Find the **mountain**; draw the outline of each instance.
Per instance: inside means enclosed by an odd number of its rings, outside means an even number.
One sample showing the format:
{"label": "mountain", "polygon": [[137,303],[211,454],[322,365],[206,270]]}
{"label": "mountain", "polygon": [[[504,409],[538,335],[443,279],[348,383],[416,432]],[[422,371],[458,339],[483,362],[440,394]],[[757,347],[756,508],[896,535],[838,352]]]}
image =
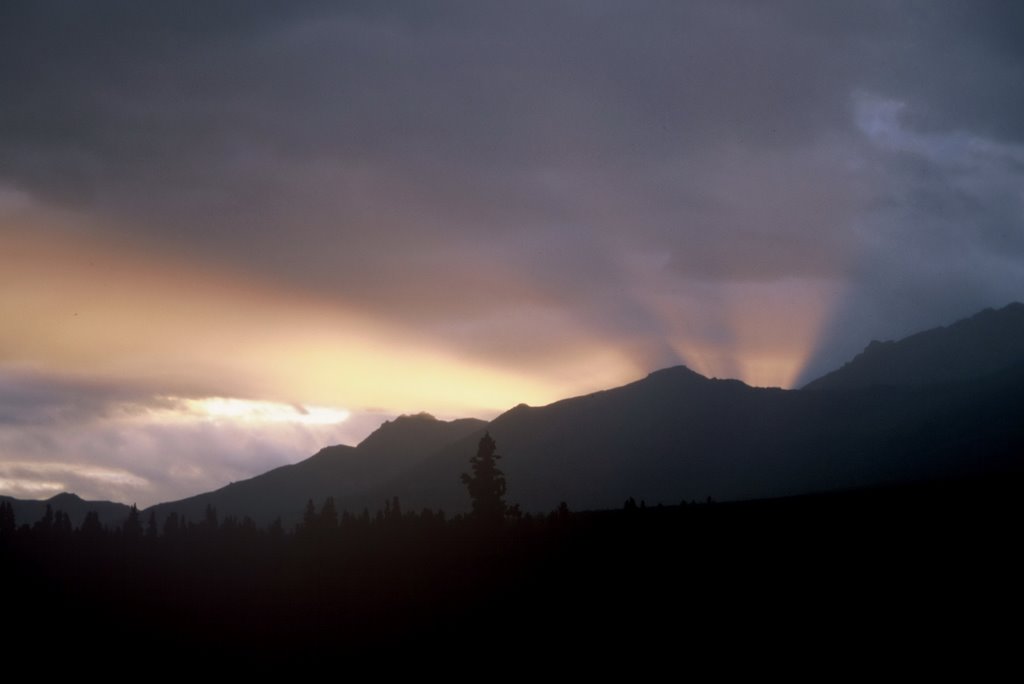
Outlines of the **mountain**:
{"label": "mountain", "polygon": [[202,519],[209,505],[222,516],[249,516],[262,525],[280,517],[287,526],[297,522],[310,498],[318,505],[332,495],[339,510],[375,511],[396,495],[406,510],[428,507],[454,513],[468,511],[469,498],[460,478],[485,431],[495,439],[508,486],[507,501],[530,511],[551,511],[564,501],[573,509],[617,508],[630,496],[652,505],[693,500],[737,500],[1024,470],[1024,305],[1013,304],[997,311],[986,310],[968,319],[893,342],[874,344],[840,369],[798,390],[750,387],[739,381],[710,379],[681,366],[661,370],[624,386],[537,407],[519,405],[488,423],[472,419],[442,422],[424,413],[387,422],[357,446],[329,446],[308,459],[208,493],[155,507],[159,520],[173,510],[193,521]]}
{"label": "mountain", "polygon": [[951,325],[922,332],[894,342],[872,341],[864,351],[839,369],[807,384],[804,389],[813,390],[851,389],[885,385],[898,386],[923,386],[986,376],[1024,361],[1024,304],[1013,303],[999,310],[988,309]]}
{"label": "mountain", "polygon": [[87,513],[93,510],[97,513],[102,525],[113,527],[119,525],[127,518],[130,507],[123,504],[106,501],[86,501],[74,494],[65,492],[46,500],[22,500],[0,495],[0,499],[11,503],[18,526],[25,523],[31,524],[42,518],[48,505],[54,513],[61,510],[68,515],[74,527],[80,527]]}
{"label": "mountain", "polygon": [[[753,388],[734,380],[710,380],[683,367],[665,369],[626,386],[539,407],[520,406],[496,418],[487,428],[504,457],[499,463],[508,480],[508,499],[531,511],[551,511],[563,500],[575,509],[619,507],[628,496],[672,505],[684,500],[763,498],[852,487],[961,476],[1020,468],[1024,433],[1024,365],[999,375],[927,388],[883,388],[830,392]],[[377,491],[398,493],[410,506],[441,506],[448,510],[464,510],[469,500],[456,475],[464,471],[481,433],[474,433],[431,457]]]}
{"label": "mountain", "polygon": [[250,479],[233,483],[220,489],[178,501],[159,504],[146,511],[154,510],[161,521],[172,510],[192,521],[202,520],[208,505],[214,507],[220,516],[252,517],[259,524],[267,524],[279,517],[288,526],[300,520],[308,499],[313,499],[319,506],[329,495],[348,504],[349,510],[361,510],[362,506],[381,507],[383,499],[371,501],[365,496],[380,484],[397,476],[442,447],[482,428],[487,423],[476,419],[441,421],[426,413],[402,416],[384,424],[355,447],[341,445],[326,447],[308,459],[295,464],[280,467]]}
{"label": "mountain", "polygon": [[356,447],[329,447],[306,461],[203,495],[157,507],[199,519],[208,503],[223,514],[248,515],[263,523],[279,515],[288,523],[298,519],[306,501],[334,496],[339,510],[379,509],[383,501],[399,496],[405,509],[440,508],[449,512],[466,512],[470,501],[460,479],[486,430],[495,439],[508,485],[507,499],[528,511],[551,511],[563,500],[575,509],[620,507],[626,498],[671,504],[685,500],[761,498],[1021,469],[1024,439],[1024,305],[1016,304],[892,343],[877,343],[839,370],[800,390],[753,388],[735,380],[708,379],[682,366],[661,370],[624,386],[537,407],[519,405],[488,423],[470,420],[445,423],[426,415],[402,417],[382,427]]}

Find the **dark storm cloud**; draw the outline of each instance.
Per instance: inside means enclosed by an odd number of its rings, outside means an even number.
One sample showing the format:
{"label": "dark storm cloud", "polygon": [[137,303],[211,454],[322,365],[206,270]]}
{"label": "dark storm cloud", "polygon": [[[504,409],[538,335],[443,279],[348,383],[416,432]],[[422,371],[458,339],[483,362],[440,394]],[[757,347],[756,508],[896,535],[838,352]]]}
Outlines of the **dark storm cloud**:
{"label": "dark storm cloud", "polygon": [[886,58],[876,86],[880,91],[905,98],[911,104],[909,114],[915,125],[938,131],[967,130],[992,138],[1019,143],[1024,142],[1024,120],[1020,115],[1024,108],[1024,45],[1019,37],[1024,23],[1024,5],[1012,2],[963,2],[911,5],[892,15],[894,22],[882,48]]}
{"label": "dark storm cloud", "polygon": [[852,287],[838,307],[816,358],[802,374],[806,381],[833,368],[856,353],[871,339],[894,339],[965,317],[987,307],[1000,307],[1009,302],[1024,299],[1024,198],[1019,189],[1024,186],[1024,145],[988,139],[966,130],[941,131],[926,127],[917,130],[908,106],[893,108],[877,100],[870,105],[887,112],[871,125],[868,172],[878,180],[873,203],[861,212],[856,232],[861,236],[859,255],[849,270]]}
{"label": "dark storm cloud", "polygon": [[117,384],[92,380],[75,380],[48,374],[0,368],[0,426],[49,426],[87,423],[131,410],[132,406],[146,404],[154,408],[171,408],[170,401]]}
{"label": "dark storm cloud", "polygon": [[[638,311],[623,253],[647,255],[681,283],[761,283],[793,278],[848,280],[848,311],[878,311],[881,331],[912,311],[892,305],[910,292],[928,293],[924,319],[937,323],[985,297],[1013,296],[1021,250],[1020,206],[1011,189],[1022,173],[1013,146],[1021,142],[1024,101],[1019,8],[1010,3],[589,3],[250,3],[6,2],[0,22],[0,180],[40,199],[101,216],[111,232],[188,248],[208,259],[221,259],[432,328],[464,346],[511,359],[525,347],[493,339],[464,320],[524,320],[523,309],[570,311],[598,334],[659,337],[665,323]],[[899,134],[924,136],[915,150],[870,135],[856,119],[862,98],[901,103]],[[959,136],[984,138],[991,145],[973,162],[993,177],[986,189],[963,185],[961,161],[931,154]],[[862,335],[861,317],[839,311],[835,336]],[[954,295],[935,282],[947,264],[963,275]]]}
{"label": "dark storm cloud", "polygon": [[[84,199],[100,205],[141,202],[129,191],[146,188],[146,202],[177,213],[225,201],[225,211],[267,201],[259,190],[270,187],[320,203],[276,176],[291,165],[319,162],[358,174],[365,171],[383,196],[411,209],[428,209],[425,222],[435,230],[467,230],[469,222],[526,227],[560,218],[587,219],[591,197],[562,197],[562,187],[545,188],[539,171],[585,173],[616,183],[726,138],[740,145],[790,144],[842,118],[845,94],[828,87],[848,68],[843,60],[830,59],[826,37],[798,32],[791,22],[750,6],[632,7],[549,3],[539,6],[453,5],[431,11],[327,9],[307,4],[286,11],[257,5],[236,16],[216,3],[184,12],[176,5],[73,4],[65,14],[44,3],[31,3],[30,17],[8,17],[4,39],[4,163],[10,176],[40,192]],[[638,178],[625,199],[662,205],[660,198],[636,196],[645,184]],[[301,206],[275,210],[278,217]]]}

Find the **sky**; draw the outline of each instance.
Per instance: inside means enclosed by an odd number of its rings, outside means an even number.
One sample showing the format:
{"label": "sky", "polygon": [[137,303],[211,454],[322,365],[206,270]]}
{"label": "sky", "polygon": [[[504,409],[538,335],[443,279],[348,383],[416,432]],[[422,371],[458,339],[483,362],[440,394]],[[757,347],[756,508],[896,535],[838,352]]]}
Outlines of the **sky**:
{"label": "sky", "polygon": [[893,339],[1024,298],[1024,7],[1014,2],[785,1],[303,2],[5,0],[0,7],[0,479],[0,494],[43,499],[64,490],[143,506],[206,491],[309,456],[325,444],[357,443],[384,420],[405,412],[489,418],[521,402],[536,405],[629,382],[661,367],[683,364],[710,377],[736,377],[752,385],[795,388],[848,360],[873,339]]}

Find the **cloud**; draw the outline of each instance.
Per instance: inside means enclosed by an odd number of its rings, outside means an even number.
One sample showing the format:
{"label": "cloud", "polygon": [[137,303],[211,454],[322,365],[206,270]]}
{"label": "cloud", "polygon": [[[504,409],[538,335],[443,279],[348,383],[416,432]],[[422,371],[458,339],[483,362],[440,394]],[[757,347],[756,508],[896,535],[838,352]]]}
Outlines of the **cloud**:
{"label": "cloud", "polygon": [[858,216],[855,228],[861,247],[850,269],[851,289],[836,308],[831,329],[823,338],[818,356],[804,372],[807,381],[846,360],[873,339],[895,339],[936,325],[944,325],[988,307],[997,307],[1024,297],[1024,185],[1024,144],[1002,141],[961,129],[943,132],[920,127],[903,101],[866,93],[857,94],[857,120],[869,145],[864,159],[874,183],[872,206]]}
{"label": "cloud", "polygon": [[355,443],[394,414],[368,411],[354,415],[329,407],[305,406],[302,412],[287,404],[219,397],[148,396],[116,386],[44,376],[34,373],[5,371],[0,377],[0,490],[9,495],[44,498],[63,491],[73,491],[86,498],[110,499],[147,505],[214,489],[308,457],[327,444]]}
{"label": "cloud", "polygon": [[[1017,11],[1001,3],[941,4],[927,9],[871,2],[848,6],[795,2],[767,8],[755,3],[575,3],[438,5],[250,4],[243,13],[216,2],[185,13],[171,4],[132,5],[110,1],[84,8],[68,3],[15,4],[4,23],[3,75],[8,96],[0,107],[0,174],[16,191],[91,218],[89,231],[196,255],[387,318],[412,322],[463,353],[501,361],[502,346],[451,333],[496,320],[521,320],[536,313],[560,330],[593,328],[588,309],[626,306],[615,264],[654,252],[665,253],[676,283],[766,283],[793,278],[857,280],[883,232],[862,230],[881,201],[908,201],[917,211],[915,226],[938,214],[954,170],[935,159],[880,159],[876,143],[861,127],[862,95],[901,103],[908,127],[933,135],[976,134],[997,145],[1019,142],[1021,53],[1008,31]],[[916,196],[891,200],[892,189],[877,181],[880,165],[887,183],[904,186],[916,172],[921,184]],[[968,208],[981,220],[1001,209],[977,202]],[[985,179],[1005,186],[1017,177],[1003,172]]]}

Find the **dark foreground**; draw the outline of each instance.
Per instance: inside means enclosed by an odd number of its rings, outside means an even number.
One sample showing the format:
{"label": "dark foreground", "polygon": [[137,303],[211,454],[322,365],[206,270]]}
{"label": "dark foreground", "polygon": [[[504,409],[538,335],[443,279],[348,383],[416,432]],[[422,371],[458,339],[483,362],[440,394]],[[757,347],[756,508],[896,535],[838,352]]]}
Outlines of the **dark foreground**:
{"label": "dark foreground", "polygon": [[615,511],[524,517],[493,530],[427,513],[324,519],[292,534],[214,519],[173,530],[112,531],[23,528],[0,539],[6,648],[59,642],[63,653],[83,655],[123,654],[170,663],[210,657],[253,665],[386,656],[408,665],[491,658],[510,665],[547,654],[593,666],[605,662],[690,661],[728,650],[733,658],[719,663],[725,669],[763,657],[781,660],[829,654],[852,663],[892,655],[935,659],[982,648],[992,656],[1017,652],[1024,563],[1020,560],[1022,510],[1021,479],[1014,477],[743,503],[627,508]]}

